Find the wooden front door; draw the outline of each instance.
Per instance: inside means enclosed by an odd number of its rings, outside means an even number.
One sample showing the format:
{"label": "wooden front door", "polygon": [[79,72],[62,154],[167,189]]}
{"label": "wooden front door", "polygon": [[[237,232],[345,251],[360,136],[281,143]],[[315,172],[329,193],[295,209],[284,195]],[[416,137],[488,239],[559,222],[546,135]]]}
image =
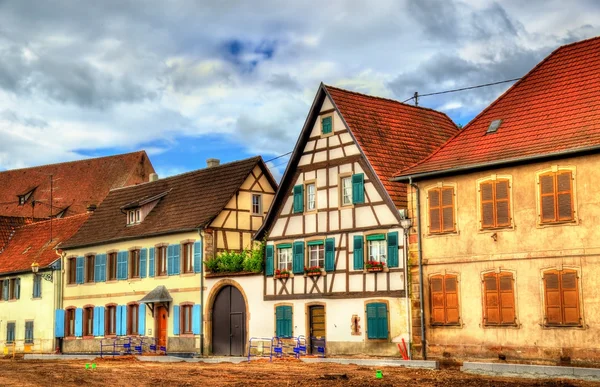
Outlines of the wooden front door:
{"label": "wooden front door", "polygon": [[160,347],[166,347],[167,343],[167,338],[168,316],[167,309],[163,306],[156,307],[155,320],[155,337],[157,340],[157,345]]}
{"label": "wooden front door", "polygon": [[229,356],[244,356],[245,345],[246,341],[246,328],[245,324],[246,316],[246,308],[243,296],[238,289],[232,286],[225,286],[219,292],[215,298],[212,313],[212,352],[214,355]]}
{"label": "wooden front door", "polygon": [[317,349],[319,346],[324,347],[325,345],[325,337],[326,333],[325,320],[325,307],[321,305],[315,305],[309,307],[309,327],[310,353],[317,354]]}

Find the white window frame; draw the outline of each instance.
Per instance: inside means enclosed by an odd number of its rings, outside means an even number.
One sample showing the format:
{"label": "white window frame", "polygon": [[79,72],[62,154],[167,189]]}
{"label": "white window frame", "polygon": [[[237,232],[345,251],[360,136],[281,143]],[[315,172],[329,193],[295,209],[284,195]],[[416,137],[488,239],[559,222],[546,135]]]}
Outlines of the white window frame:
{"label": "white window frame", "polygon": [[372,261],[381,262],[387,264],[387,240],[369,240],[367,244],[368,252],[368,261]]}
{"label": "white window frame", "polygon": [[290,248],[279,248],[277,249],[278,257],[277,268],[278,270],[282,270],[291,271],[292,269],[293,256],[292,253],[292,247],[288,247]]}
{"label": "white window frame", "polygon": [[[252,198],[251,199],[252,201],[251,206],[252,214],[255,215],[262,215],[263,210],[262,209],[262,195],[258,194],[252,194]],[[255,203],[255,198],[259,199],[257,203]],[[257,210],[255,212],[255,208],[256,206]]]}
{"label": "white window frame", "polygon": [[344,176],[340,178],[341,200],[341,205],[344,206],[351,205],[353,204],[352,191],[352,176]]}
{"label": "white window frame", "polygon": [[324,252],[325,254],[324,248],[324,244],[320,244],[318,245],[311,245],[307,246],[308,248],[308,266],[310,267],[317,266],[323,268],[325,259]]}
{"label": "white window frame", "polygon": [[[312,183],[307,183],[305,188],[306,196],[306,211],[315,211],[316,209],[316,183],[314,182],[310,182]],[[312,193],[311,190],[311,186],[312,188]]]}

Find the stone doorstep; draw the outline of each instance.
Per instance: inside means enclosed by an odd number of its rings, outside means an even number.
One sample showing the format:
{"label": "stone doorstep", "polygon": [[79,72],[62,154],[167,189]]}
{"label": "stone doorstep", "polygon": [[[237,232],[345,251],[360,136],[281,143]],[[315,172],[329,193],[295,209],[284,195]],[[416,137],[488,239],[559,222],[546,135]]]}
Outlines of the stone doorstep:
{"label": "stone doorstep", "polygon": [[585,378],[600,380],[600,369],[594,368],[567,367],[561,366],[526,365],[524,364],[497,363],[464,362],[461,371],[478,373],[479,372],[501,374],[526,375],[552,377]]}
{"label": "stone doorstep", "polygon": [[379,366],[402,367],[417,368],[434,369],[438,369],[439,365],[437,361],[427,360],[406,360],[370,359],[336,358],[301,358],[301,361],[308,363],[327,363],[350,364],[369,366]]}

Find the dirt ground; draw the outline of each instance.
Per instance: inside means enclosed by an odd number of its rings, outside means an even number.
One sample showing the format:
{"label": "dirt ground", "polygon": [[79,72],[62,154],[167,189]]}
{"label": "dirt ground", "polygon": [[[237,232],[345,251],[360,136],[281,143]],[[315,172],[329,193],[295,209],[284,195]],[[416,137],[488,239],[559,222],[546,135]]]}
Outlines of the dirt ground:
{"label": "dirt ground", "polygon": [[[472,375],[449,369],[436,371],[399,368],[395,367],[363,367],[354,365],[322,364],[306,364],[295,360],[285,361],[256,361],[249,364],[163,363],[140,362],[135,359],[97,360],[95,370],[85,368],[85,361],[33,361],[0,359],[0,386],[248,386],[367,386],[371,385],[388,386],[501,386],[590,386],[598,384],[583,381],[503,378]],[[376,369],[382,369],[383,379],[376,379]]]}

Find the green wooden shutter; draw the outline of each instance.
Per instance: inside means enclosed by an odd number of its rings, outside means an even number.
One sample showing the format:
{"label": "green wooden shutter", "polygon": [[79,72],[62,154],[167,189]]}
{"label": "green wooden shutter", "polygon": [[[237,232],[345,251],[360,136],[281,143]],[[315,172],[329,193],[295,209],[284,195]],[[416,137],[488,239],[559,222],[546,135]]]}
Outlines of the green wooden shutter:
{"label": "green wooden shutter", "polygon": [[364,175],[365,174],[361,173],[352,175],[352,194],[353,204],[360,204],[365,202],[364,195]]}
{"label": "green wooden shutter", "polygon": [[364,266],[364,241],[363,236],[357,235],[355,236],[354,237],[354,269],[357,270],[362,270]]}
{"label": "green wooden shutter", "polygon": [[367,316],[367,335],[368,339],[377,339],[379,334],[378,330],[377,317],[377,303],[367,304],[366,312]]}
{"label": "green wooden shutter", "polygon": [[332,118],[333,117],[330,116],[322,118],[321,122],[322,126],[322,134],[327,134],[332,132]]}
{"label": "green wooden shutter", "polygon": [[283,306],[284,310],[285,332],[286,336],[291,337],[292,337],[292,307],[290,306]]}
{"label": "green wooden shutter", "polygon": [[276,322],[276,331],[275,333],[277,337],[282,337],[283,335],[283,325],[282,327],[283,321],[283,310],[282,306],[278,306],[275,308]]}
{"label": "green wooden shutter", "polygon": [[399,267],[399,259],[398,254],[399,256],[398,241],[398,232],[391,232],[387,234],[388,255],[387,259],[387,263],[388,267],[392,268]]}
{"label": "green wooden shutter", "polygon": [[265,254],[266,258],[265,272],[266,276],[273,276],[274,274],[274,246],[272,245],[267,245]]}
{"label": "green wooden shutter", "polygon": [[276,336],[281,337],[292,337],[292,306],[276,306]]}
{"label": "green wooden shutter", "polygon": [[293,247],[293,274],[302,274],[304,271],[304,242],[294,242]]}
{"label": "green wooden shutter", "polygon": [[304,196],[303,192],[304,188],[303,185],[296,185],[293,189],[293,212],[296,213],[302,213],[304,208]]}
{"label": "green wooden shutter", "polygon": [[335,239],[333,238],[329,238],[325,240],[325,270],[328,271],[333,271],[335,268]]}
{"label": "green wooden shutter", "polygon": [[378,303],[377,306],[377,314],[378,336],[379,339],[388,339],[388,328],[387,305],[384,303]]}

